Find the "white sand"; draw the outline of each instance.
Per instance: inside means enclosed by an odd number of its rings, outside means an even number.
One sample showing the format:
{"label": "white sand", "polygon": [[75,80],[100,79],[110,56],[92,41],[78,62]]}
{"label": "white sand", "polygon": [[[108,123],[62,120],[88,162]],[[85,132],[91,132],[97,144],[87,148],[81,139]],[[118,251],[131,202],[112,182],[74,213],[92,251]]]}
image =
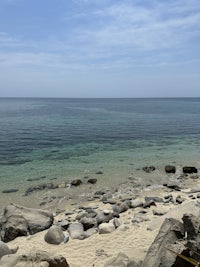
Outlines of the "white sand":
{"label": "white sand", "polygon": [[[21,254],[38,249],[44,250],[52,254],[56,253],[65,256],[70,267],[103,267],[105,263],[120,252],[124,253],[132,259],[138,261],[143,260],[148,249],[158,232],[164,218],[153,215],[153,209],[165,211],[169,211],[173,214],[171,210],[178,207],[177,205],[171,204],[156,203],[157,207],[151,207],[147,209],[147,216],[151,220],[137,224],[131,223],[131,218],[142,208],[130,209],[126,212],[120,214],[120,221],[127,225],[128,229],[124,231],[118,229],[109,234],[96,234],[84,240],[74,240],[70,239],[66,244],[54,245],[47,244],[44,240],[45,231],[26,237],[19,237],[7,244],[11,247],[18,245],[19,247],[18,254]],[[140,197],[143,201],[145,195],[150,196],[158,196],[162,197],[165,195],[170,194],[161,189],[155,189],[150,191],[144,191]],[[179,206],[182,206],[192,201],[189,199],[188,194],[180,192],[173,192],[174,200],[177,195],[181,195],[185,200],[184,203]],[[147,230],[148,226],[155,220],[157,224],[153,231]],[[64,218],[64,213],[58,216]],[[104,208],[102,203],[97,203]],[[191,213],[190,209],[187,213]],[[182,214],[179,214],[181,219]],[[107,208],[106,204],[105,208]]]}

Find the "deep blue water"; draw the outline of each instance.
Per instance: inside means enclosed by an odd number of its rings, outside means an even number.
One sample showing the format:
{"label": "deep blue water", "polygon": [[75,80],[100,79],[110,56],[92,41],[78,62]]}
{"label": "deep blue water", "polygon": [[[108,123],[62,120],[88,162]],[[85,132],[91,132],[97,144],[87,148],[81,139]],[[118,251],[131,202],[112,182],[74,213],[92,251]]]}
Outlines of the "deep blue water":
{"label": "deep blue water", "polygon": [[[192,137],[197,143],[200,139],[200,98],[188,98],[138,99],[57,99],[11,98],[0,98],[0,165],[18,165],[33,160],[30,155],[35,151],[42,149],[49,150],[51,153],[41,156],[41,160],[49,159],[58,160],[64,158],[76,157],[84,155],[88,155],[99,150],[111,150],[117,148],[125,149],[127,148],[146,145],[147,140],[163,145],[172,142],[174,138],[187,138]],[[57,153],[59,149],[71,147],[69,151],[65,150],[64,154]],[[79,145],[83,148],[78,149]]]}

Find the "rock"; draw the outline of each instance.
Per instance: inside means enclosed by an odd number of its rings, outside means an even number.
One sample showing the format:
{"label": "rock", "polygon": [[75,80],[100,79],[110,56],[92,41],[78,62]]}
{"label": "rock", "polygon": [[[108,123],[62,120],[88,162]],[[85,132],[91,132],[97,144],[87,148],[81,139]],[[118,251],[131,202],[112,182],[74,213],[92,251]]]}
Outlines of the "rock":
{"label": "rock", "polygon": [[79,239],[81,240],[85,238],[84,233],[84,229],[82,224],[80,223],[73,223],[69,225],[68,230],[69,234],[72,239]]}
{"label": "rock", "polygon": [[148,208],[152,206],[156,206],[155,202],[153,200],[149,200],[151,201],[148,201],[143,204],[143,208]]}
{"label": "rock", "polygon": [[176,203],[181,204],[185,201],[181,196],[177,196],[176,199]]}
{"label": "rock", "polygon": [[176,260],[176,255],[172,253],[171,253],[165,248],[167,247],[171,248],[172,244],[173,246],[173,250],[177,251],[180,245],[179,245],[175,243],[184,236],[184,230],[183,225],[181,222],[171,218],[170,219],[166,219],[162,225],[159,232],[154,241],[150,247],[142,264],[141,263],[141,267],[160,267],[158,266],[167,267],[172,267]]}
{"label": "rock", "polygon": [[12,188],[14,189],[7,189],[2,191],[2,193],[12,193],[20,191],[17,189]]}
{"label": "rock", "polygon": [[135,199],[136,200],[132,200],[131,203],[131,208],[133,208],[142,207],[143,206],[143,202],[141,200]]}
{"label": "rock", "polygon": [[192,240],[196,239],[197,236],[199,232],[200,228],[200,222],[199,218],[198,218],[192,214],[184,214],[182,220],[183,220],[184,228],[185,232],[187,232],[187,238],[188,240]]}
{"label": "rock", "polygon": [[85,231],[84,232],[84,238],[88,238],[88,237],[92,236],[92,235],[97,233],[97,229],[93,228],[91,228]]}
{"label": "rock", "polygon": [[155,170],[156,169],[155,166],[147,166],[142,168],[144,172],[145,171],[147,173],[149,173]]}
{"label": "rock", "polygon": [[96,174],[101,175],[104,173],[101,171],[97,171]]}
{"label": "rock", "polygon": [[108,190],[102,189],[97,191],[93,194],[96,196],[101,196],[107,193]]}
{"label": "rock", "polygon": [[99,234],[107,234],[113,232],[115,229],[115,225],[114,227],[113,223],[103,223],[99,225]]}
{"label": "rock", "polygon": [[63,232],[59,226],[53,225],[47,232],[44,237],[44,239],[47,243],[52,244],[58,245],[64,241],[65,237],[64,233]]}
{"label": "rock", "polygon": [[112,221],[115,228],[118,228],[121,224],[120,220],[118,218],[114,218],[113,221]]}
{"label": "rock", "polygon": [[60,228],[61,227],[62,230],[65,231],[67,230],[69,225],[70,225],[70,223],[67,219],[63,219],[63,220],[58,222],[57,224]]}
{"label": "rock", "polygon": [[90,178],[90,180],[89,178],[87,182],[91,184],[93,184],[97,183],[97,179],[95,178]]}
{"label": "rock", "polygon": [[176,191],[180,191],[181,189],[181,188],[178,183],[174,182],[171,182],[167,184],[162,184],[165,186]]}
{"label": "rock", "polygon": [[94,218],[89,217],[85,216],[86,217],[82,217],[80,220],[80,222],[83,226],[84,230],[85,231],[89,229],[97,226],[97,220]]}
{"label": "rock", "polygon": [[155,210],[153,210],[153,215],[160,216],[164,216],[162,215],[166,214],[166,212]]}
{"label": "rock", "polygon": [[76,180],[71,181],[71,186],[78,186],[82,184],[82,180],[78,179],[74,179]]}
{"label": "rock", "polygon": [[191,175],[190,178],[195,180],[200,178],[199,177],[198,175],[197,175]]}
{"label": "rock", "polygon": [[7,255],[3,257],[0,261],[0,266],[3,267],[69,267],[68,263],[64,257],[60,255],[50,256],[47,252],[37,250],[39,251],[32,251],[28,254],[22,255]]}
{"label": "rock", "polygon": [[159,197],[154,196],[156,197],[152,196],[149,196],[151,197],[146,196],[145,198],[145,202],[154,201],[154,202],[158,202],[162,203],[163,201],[163,199]]}
{"label": "rock", "polygon": [[146,221],[150,221],[150,220],[146,215],[141,213],[137,213],[131,220],[132,223],[140,223]]}
{"label": "rock", "polygon": [[119,207],[119,213],[122,213],[128,210],[130,207],[129,203],[126,201],[124,202],[122,202]]}
{"label": "rock", "polygon": [[183,168],[183,173],[188,173],[189,174],[193,173],[197,173],[198,171],[196,167],[186,166],[184,167]]}
{"label": "rock", "polygon": [[176,206],[168,211],[165,215],[162,216],[152,220],[147,229],[150,230],[154,230],[159,229],[166,218],[173,218],[181,221],[183,217],[183,214],[188,213],[189,210],[190,212],[190,213],[196,216],[199,216],[199,210],[200,206],[199,204],[192,201],[191,202],[184,204]]}
{"label": "rock", "polygon": [[168,173],[175,173],[176,171],[176,167],[171,165],[166,165],[165,168],[165,172]]}
{"label": "rock", "polygon": [[99,212],[96,217],[97,223],[97,225],[104,223],[108,223],[112,218],[113,220],[113,215],[114,214],[110,213],[107,215],[106,216],[103,212]]}
{"label": "rock", "polygon": [[11,204],[7,206],[4,210],[3,216],[1,220],[0,226],[0,230],[1,238],[4,242],[8,242],[14,239],[19,236],[25,236],[29,234],[31,234],[31,235],[49,228],[52,225],[53,221],[53,214],[47,211],[42,210],[38,209],[34,209],[28,208],[11,203]]}
{"label": "rock", "polygon": [[130,259],[130,258],[123,253],[119,253],[116,257],[108,261],[104,266],[105,267],[138,267],[138,265],[135,261],[131,260]]}
{"label": "rock", "polygon": [[35,192],[47,189],[54,189],[58,188],[58,186],[53,184],[54,183],[44,183],[46,184],[36,185],[38,186],[29,187],[26,191],[24,195],[27,196],[34,192]]}
{"label": "rock", "polygon": [[0,241],[0,258],[1,258],[5,255],[11,254],[15,254],[17,252],[18,248],[19,247],[17,247],[10,249],[4,242]]}

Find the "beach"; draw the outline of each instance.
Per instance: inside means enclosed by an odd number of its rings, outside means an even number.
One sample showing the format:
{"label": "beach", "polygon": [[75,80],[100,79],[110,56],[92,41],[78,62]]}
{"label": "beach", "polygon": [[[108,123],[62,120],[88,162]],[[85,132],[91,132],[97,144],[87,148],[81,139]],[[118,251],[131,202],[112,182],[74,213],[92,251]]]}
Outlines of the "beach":
{"label": "beach", "polygon": [[[44,237],[48,230],[43,231],[36,234],[23,237],[19,237],[7,243],[11,247],[19,246],[17,254],[25,254],[31,251],[42,250],[46,251],[51,254],[61,254],[66,258],[70,267],[90,266],[103,267],[119,253],[123,253],[133,260],[139,263],[143,260],[149,248],[159,231],[161,225],[166,217],[172,217],[181,220],[184,212],[192,212],[186,206],[191,203],[198,203],[198,189],[200,185],[198,174],[186,174],[177,180],[174,174],[168,174],[168,179],[169,187],[165,185],[138,187],[129,179],[133,183],[128,183],[122,187],[115,188],[115,191],[107,189],[104,193],[95,194],[94,192],[89,196],[78,199],[64,200],[54,206],[48,205],[42,207],[50,211],[54,210],[54,224],[67,220],[71,223],[78,222],[77,216],[83,212],[91,209],[96,212],[103,211],[113,213],[113,208],[116,204],[125,203],[132,200],[133,205],[126,209],[126,208],[120,212],[118,220],[119,224],[117,228],[111,232],[102,234],[98,231],[92,235],[82,240],[69,238],[68,242],[57,245],[45,242]],[[145,207],[144,203],[148,202],[151,198],[155,200],[149,206]],[[152,176],[156,175],[155,170],[145,174]],[[197,190],[193,193],[189,193],[193,187]],[[133,206],[140,201],[144,205],[138,204]],[[176,185],[181,187],[177,191]],[[80,188],[85,185],[78,185]],[[137,218],[138,214],[143,215]],[[92,199],[92,195],[97,197]],[[174,186],[170,188],[170,184]],[[169,196],[173,201],[169,200]]]}

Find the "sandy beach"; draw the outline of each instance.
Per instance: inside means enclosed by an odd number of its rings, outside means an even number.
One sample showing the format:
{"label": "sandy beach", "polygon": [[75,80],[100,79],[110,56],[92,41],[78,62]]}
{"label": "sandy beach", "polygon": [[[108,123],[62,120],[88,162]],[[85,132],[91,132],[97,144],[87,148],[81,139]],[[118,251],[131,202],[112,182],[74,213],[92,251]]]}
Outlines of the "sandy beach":
{"label": "sandy beach", "polygon": [[[180,191],[176,191],[166,187],[167,186],[151,187],[144,188],[136,199],[139,201],[145,202],[145,197],[153,197],[162,198],[165,202],[154,202],[154,204],[147,208],[140,207],[130,208],[126,211],[121,213],[119,217],[120,226],[111,233],[103,234],[97,233],[83,240],[71,239],[70,237],[68,243],[62,243],[59,245],[52,245],[44,241],[44,236],[48,230],[43,231],[36,234],[23,237],[18,237],[14,240],[8,243],[9,247],[20,246],[16,254],[25,254],[31,251],[38,250],[44,250],[51,254],[61,254],[66,258],[70,267],[78,267],[82,266],[86,267],[101,267],[106,266],[106,263],[121,252],[126,254],[130,259],[134,259],[138,263],[142,261],[144,258],[148,249],[156,236],[162,223],[166,217],[172,217],[181,220],[183,213],[187,211],[190,213],[190,203],[198,203],[198,192],[191,194],[187,193],[193,188],[199,188],[200,184],[199,180],[190,178],[194,176],[189,175],[181,182],[182,188]],[[76,217],[81,211],[80,207],[70,203],[63,212],[61,209],[59,214],[55,214],[54,223],[67,219],[74,223]],[[85,208],[92,208],[97,210],[106,211],[112,210],[112,205],[108,203],[103,203],[100,198],[91,201],[87,201],[81,205]],[[145,216],[144,220],[134,222],[135,215],[141,213]],[[171,195],[175,201],[171,202],[165,201],[167,195]],[[120,197],[117,201],[120,199],[127,199],[132,196],[130,193]],[[66,210],[70,210],[73,212],[69,215],[66,215]],[[195,210],[192,212],[198,212],[199,208]],[[158,216],[159,212],[163,214],[162,216]],[[62,208],[64,208],[64,204],[62,203]],[[135,199],[135,195],[131,197]],[[180,202],[176,199],[181,199]]]}

